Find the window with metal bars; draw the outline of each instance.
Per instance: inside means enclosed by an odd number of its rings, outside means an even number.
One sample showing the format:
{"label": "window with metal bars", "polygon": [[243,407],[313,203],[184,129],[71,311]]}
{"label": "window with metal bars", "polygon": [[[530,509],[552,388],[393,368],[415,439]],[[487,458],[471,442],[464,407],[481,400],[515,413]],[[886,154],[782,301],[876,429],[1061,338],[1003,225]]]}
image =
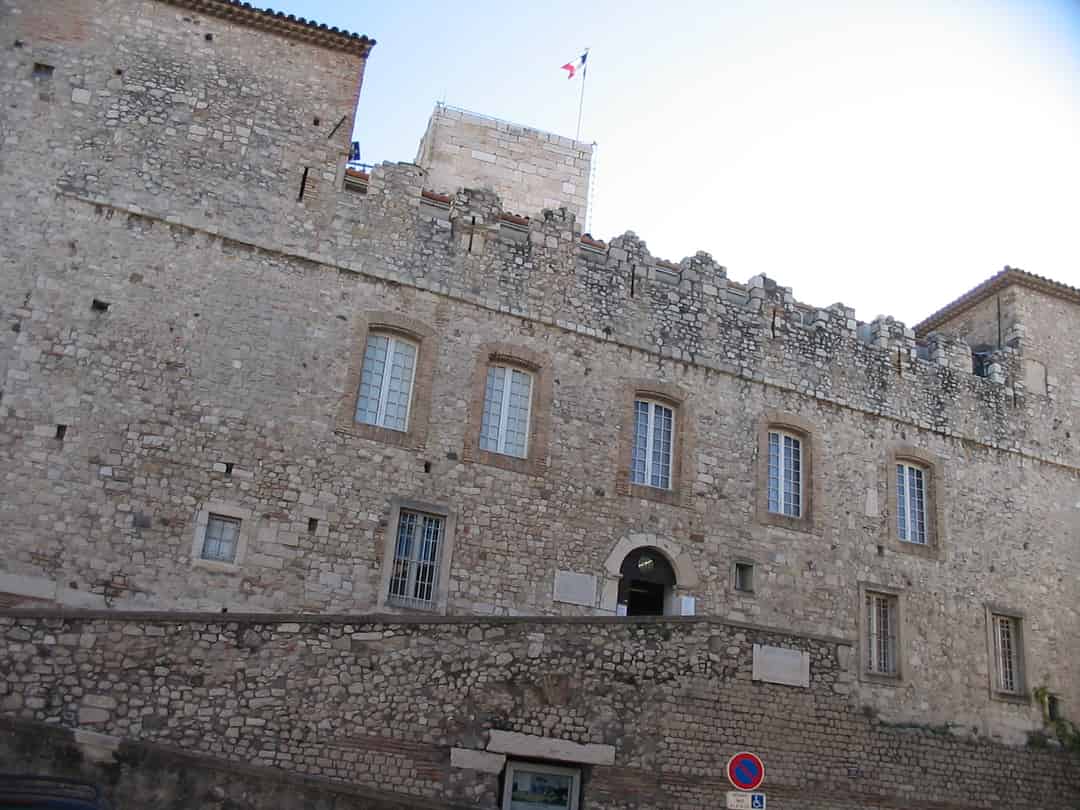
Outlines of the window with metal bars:
{"label": "window with metal bars", "polygon": [[902,541],[922,545],[927,545],[927,526],[926,487],[927,471],[923,467],[899,461],[896,465],[897,511],[897,536]]}
{"label": "window with metal bars", "polygon": [[768,508],[770,512],[796,518],[802,516],[802,454],[801,439],[791,434],[780,431],[768,431]]}
{"label": "window with metal bars", "polygon": [[898,675],[897,660],[897,645],[898,601],[897,596],[867,591],[865,598],[865,623],[866,627],[865,640],[865,671],[871,674],[889,676]]}
{"label": "window with metal bars", "polygon": [[402,510],[399,516],[393,563],[389,586],[388,601],[409,607],[432,609],[436,604],[439,565],[441,560],[444,532],[444,519],[438,516]]}
{"label": "window with metal bars", "polygon": [[480,449],[521,458],[527,457],[533,376],[529,373],[510,366],[493,365],[489,367],[486,381],[480,438]]}
{"label": "window with metal bars", "polygon": [[671,489],[673,456],[674,412],[672,408],[655,401],[636,399],[634,405],[634,429],[631,456],[631,482],[663,489]]}
{"label": "window with metal bars", "polygon": [[231,563],[235,561],[241,520],[216,514],[209,514],[202,547],[201,557],[206,560]]}
{"label": "window with metal bars", "polygon": [[396,335],[373,333],[368,336],[364,357],[355,415],[356,422],[383,427],[403,432],[407,430],[412,386],[413,386],[418,348],[416,344]]}
{"label": "window with metal bars", "polygon": [[1024,689],[1020,662],[1020,621],[1019,617],[992,614],[995,660],[995,685],[998,692],[1017,695],[1022,694]]}

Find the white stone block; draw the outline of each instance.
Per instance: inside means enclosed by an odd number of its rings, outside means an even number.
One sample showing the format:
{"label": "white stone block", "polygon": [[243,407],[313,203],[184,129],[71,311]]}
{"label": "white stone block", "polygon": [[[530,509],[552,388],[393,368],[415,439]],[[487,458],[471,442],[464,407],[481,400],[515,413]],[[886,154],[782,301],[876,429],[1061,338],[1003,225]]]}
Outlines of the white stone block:
{"label": "white stone block", "polygon": [[555,576],[553,597],[554,601],[590,607],[594,607],[596,603],[596,576],[567,571],[557,571]]}
{"label": "white stone block", "polygon": [[752,680],[808,688],[810,681],[810,658],[808,653],[797,650],[753,644],[753,663]]}
{"label": "white stone block", "polygon": [[514,756],[531,757],[584,764],[613,765],[615,761],[615,750],[613,746],[593,743],[583,744],[565,740],[535,736],[514,732],[491,730],[487,750]]}
{"label": "white stone block", "polygon": [[497,774],[501,772],[505,764],[506,755],[471,749],[451,748],[451,767],[470,769],[487,773]]}
{"label": "white stone block", "polygon": [[75,88],[72,92],[72,101],[77,104],[88,104],[91,99],[91,94],[89,90],[82,88]]}

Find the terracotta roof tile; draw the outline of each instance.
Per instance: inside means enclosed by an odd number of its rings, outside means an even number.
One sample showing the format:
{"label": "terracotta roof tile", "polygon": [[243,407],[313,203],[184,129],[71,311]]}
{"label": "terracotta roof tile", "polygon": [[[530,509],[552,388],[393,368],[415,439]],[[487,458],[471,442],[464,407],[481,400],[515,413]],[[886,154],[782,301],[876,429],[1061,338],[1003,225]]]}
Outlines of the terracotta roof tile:
{"label": "terracotta roof tile", "polygon": [[166,3],[253,27],[267,29],[288,37],[334,49],[366,56],[376,41],[365,36],[271,9],[261,9],[240,0],[160,0]]}

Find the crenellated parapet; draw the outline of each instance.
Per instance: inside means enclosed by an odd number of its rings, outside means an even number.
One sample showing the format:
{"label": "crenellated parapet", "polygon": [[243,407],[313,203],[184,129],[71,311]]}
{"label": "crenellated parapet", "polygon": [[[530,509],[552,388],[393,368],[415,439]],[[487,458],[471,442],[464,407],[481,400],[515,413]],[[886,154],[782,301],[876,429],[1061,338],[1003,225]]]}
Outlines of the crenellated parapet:
{"label": "crenellated parapet", "polygon": [[384,164],[373,171],[366,194],[342,204],[335,234],[362,234],[333,245],[342,262],[406,283],[471,300],[500,311],[545,322],[652,353],[666,359],[733,374],[950,433],[972,436],[988,443],[1021,445],[1019,424],[1025,414],[1058,410],[1050,398],[1033,399],[1025,388],[1022,364],[1023,325],[1009,327],[1002,347],[978,353],[960,336],[947,330],[918,337],[914,329],[887,315],[863,322],[842,302],[819,308],[796,300],[792,289],[763,274],[741,283],[729,279],[726,268],[703,251],[675,263],[653,256],[642,238],[630,231],[605,242],[583,234],[575,215],[565,208],[524,215],[503,210],[500,199],[492,191],[461,189],[450,195],[424,189],[423,171],[412,164]]}

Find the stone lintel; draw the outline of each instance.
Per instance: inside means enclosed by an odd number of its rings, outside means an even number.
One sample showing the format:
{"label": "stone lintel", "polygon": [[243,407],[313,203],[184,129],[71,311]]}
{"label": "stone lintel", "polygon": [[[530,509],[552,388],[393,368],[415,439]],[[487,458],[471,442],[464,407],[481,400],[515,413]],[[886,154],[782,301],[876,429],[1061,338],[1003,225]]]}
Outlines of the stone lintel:
{"label": "stone lintel", "polygon": [[487,750],[514,756],[541,758],[582,764],[613,765],[615,761],[615,746],[591,743],[583,744],[565,740],[535,736],[514,732],[491,730]]}
{"label": "stone lintel", "polygon": [[451,767],[469,769],[488,773],[497,774],[501,772],[505,764],[506,755],[471,749],[459,748],[451,748]]}

